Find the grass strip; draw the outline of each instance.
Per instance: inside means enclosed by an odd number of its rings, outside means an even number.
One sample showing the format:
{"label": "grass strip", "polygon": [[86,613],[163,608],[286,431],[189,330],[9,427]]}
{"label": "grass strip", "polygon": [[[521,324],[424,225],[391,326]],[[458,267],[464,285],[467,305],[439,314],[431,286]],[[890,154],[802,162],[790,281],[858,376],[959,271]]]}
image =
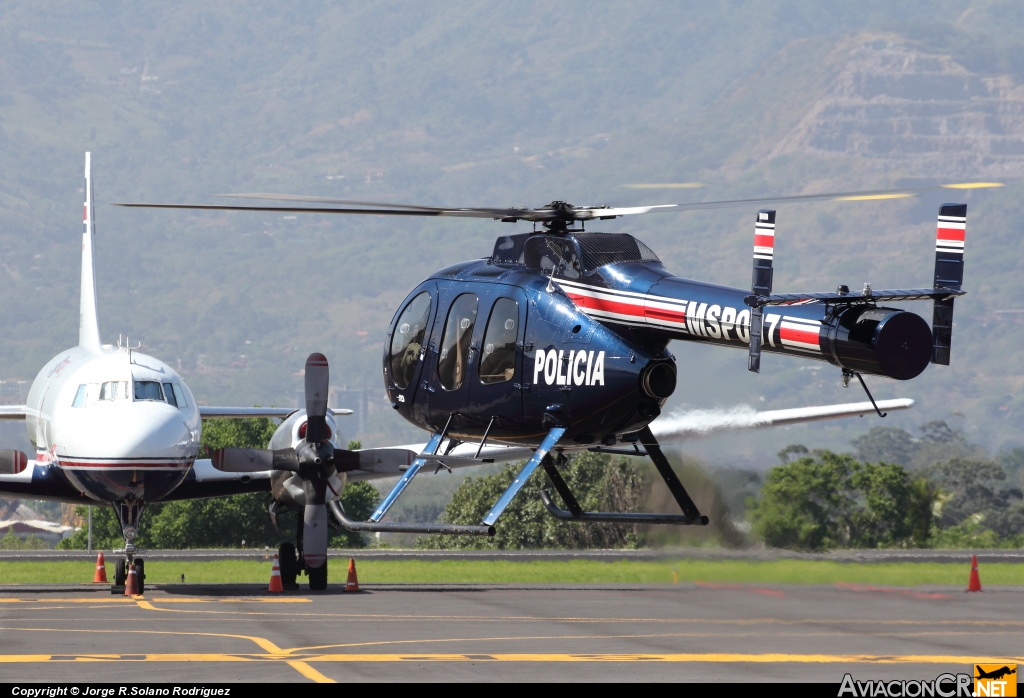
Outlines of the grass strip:
{"label": "grass strip", "polygon": [[[841,583],[888,586],[952,585],[967,587],[970,564],[928,563],[867,563],[795,560],[761,561],[715,561],[684,559],[673,561],[541,561],[519,562],[464,560],[436,561],[407,561],[368,560],[361,562],[357,559],[359,584],[388,583],[459,584],[478,583],[544,583],[589,584],[608,583],[655,584],[693,582],[759,584],[832,584]],[[154,557],[146,560],[146,582],[150,584],[180,583],[183,574],[187,583],[269,583],[271,565],[270,561],[224,560],[199,562],[164,560]],[[41,562],[29,561],[0,561],[0,584],[88,583],[92,581],[95,564],[78,561]],[[1024,585],[1024,564],[994,563],[979,566],[982,585]],[[330,563],[332,579],[339,584],[346,579],[347,559],[333,558]],[[113,560],[107,564],[107,579],[113,579]]]}

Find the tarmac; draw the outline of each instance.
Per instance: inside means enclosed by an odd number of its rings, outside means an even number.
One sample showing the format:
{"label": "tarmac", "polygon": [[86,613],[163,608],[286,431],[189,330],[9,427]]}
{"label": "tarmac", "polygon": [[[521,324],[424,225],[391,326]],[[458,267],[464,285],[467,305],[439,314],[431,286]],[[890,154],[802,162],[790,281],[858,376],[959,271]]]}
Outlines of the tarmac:
{"label": "tarmac", "polygon": [[724,584],[618,585],[482,585],[453,583],[424,585],[372,584],[348,594],[340,583],[323,592],[297,591],[270,594],[265,585],[148,584],[142,597],[112,596],[107,585],[0,585],[0,680],[12,685],[40,683],[84,691],[86,683],[97,682],[137,688],[172,683],[212,687],[261,682],[735,682],[824,682],[838,687],[847,673],[855,680],[934,679],[943,673],[971,674],[974,663],[1024,664],[1024,586],[986,587],[982,593],[965,593],[963,588]]}

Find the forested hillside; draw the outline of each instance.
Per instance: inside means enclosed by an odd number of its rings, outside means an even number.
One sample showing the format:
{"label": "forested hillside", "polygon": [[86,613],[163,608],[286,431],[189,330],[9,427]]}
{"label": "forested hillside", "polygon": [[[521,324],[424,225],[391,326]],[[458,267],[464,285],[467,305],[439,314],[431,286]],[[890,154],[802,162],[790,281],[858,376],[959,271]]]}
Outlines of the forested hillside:
{"label": "forested hillside", "polygon": [[[304,357],[315,349],[330,357],[335,385],[369,391],[371,411],[361,432],[345,434],[370,446],[421,438],[381,404],[380,356],[385,328],[404,294],[428,273],[457,260],[485,256],[507,223],[140,211],[110,207],[112,201],[213,202],[219,193],[267,191],[448,206],[539,205],[550,200],[631,205],[973,181],[1004,181],[1002,189],[940,192],[905,200],[778,205],[776,290],[826,291],[836,286],[915,287],[931,283],[935,213],[941,200],[969,203],[966,299],[958,301],[952,367],[933,367],[910,384],[871,380],[876,397],[912,396],[919,405],[884,422],[910,432],[931,419],[946,419],[993,452],[1022,444],[1024,367],[1016,360],[1024,335],[1020,207],[1024,161],[1024,8],[1010,1],[862,2],[833,7],[803,0],[736,0],[714,3],[620,3],[180,2],[164,6],[122,2],[59,3],[12,0],[0,8],[0,380],[31,380],[43,362],[77,337],[82,154],[92,150],[97,198],[97,256],[101,332],[108,343],[123,335],[178,367],[201,401],[211,404],[294,404]],[[832,366],[767,356],[760,375],[748,374],[743,353],[674,344],[683,378],[669,408],[726,408],[744,403],[767,409],[863,399]],[[754,206],[645,216],[603,224],[643,239],[680,275],[746,287]],[[782,444],[840,448],[878,422],[865,420],[692,444],[712,462],[772,465]]]}

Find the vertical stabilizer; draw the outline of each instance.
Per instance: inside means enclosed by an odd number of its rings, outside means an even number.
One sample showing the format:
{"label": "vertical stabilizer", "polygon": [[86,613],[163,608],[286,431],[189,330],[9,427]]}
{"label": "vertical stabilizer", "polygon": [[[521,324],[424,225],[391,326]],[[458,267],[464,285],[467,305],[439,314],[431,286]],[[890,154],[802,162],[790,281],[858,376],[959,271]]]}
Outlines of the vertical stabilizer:
{"label": "vertical stabilizer", "polygon": [[[946,203],[941,205],[939,212],[937,230],[934,287],[961,290],[964,274],[964,260],[967,204]],[[933,314],[933,351],[932,362],[941,365],[949,365],[950,361],[954,298],[935,299]]]}
{"label": "vertical stabilizer", "polygon": [[93,259],[94,220],[93,215],[93,195],[91,177],[91,153],[87,152],[85,156],[85,199],[83,213],[84,227],[82,243],[82,259],[80,305],[80,321],[79,346],[98,352],[101,345],[98,324],[96,289]]}
{"label": "vertical stabilizer", "polygon": [[[758,212],[755,227],[752,281],[752,291],[755,296],[766,296],[771,294],[772,288],[775,224],[776,211],[764,209]],[[750,339],[748,361],[748,371],[759,372],[763,323],[763,309],[759,306],[751,308]]]}

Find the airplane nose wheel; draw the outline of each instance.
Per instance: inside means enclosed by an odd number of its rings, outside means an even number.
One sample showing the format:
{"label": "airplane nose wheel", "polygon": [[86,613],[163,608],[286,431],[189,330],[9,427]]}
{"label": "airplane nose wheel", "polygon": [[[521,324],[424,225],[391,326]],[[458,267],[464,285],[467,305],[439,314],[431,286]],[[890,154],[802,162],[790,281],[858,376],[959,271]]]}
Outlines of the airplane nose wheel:
{"label": "airplane nose wheel", "polygon": [[297,568],[297,558],[295,546],[289,542],[285,542],[280,545],[278,553],[279,561],[279,568],[283,590],[298,590],[298,585],[296,581],[298,569]]}

